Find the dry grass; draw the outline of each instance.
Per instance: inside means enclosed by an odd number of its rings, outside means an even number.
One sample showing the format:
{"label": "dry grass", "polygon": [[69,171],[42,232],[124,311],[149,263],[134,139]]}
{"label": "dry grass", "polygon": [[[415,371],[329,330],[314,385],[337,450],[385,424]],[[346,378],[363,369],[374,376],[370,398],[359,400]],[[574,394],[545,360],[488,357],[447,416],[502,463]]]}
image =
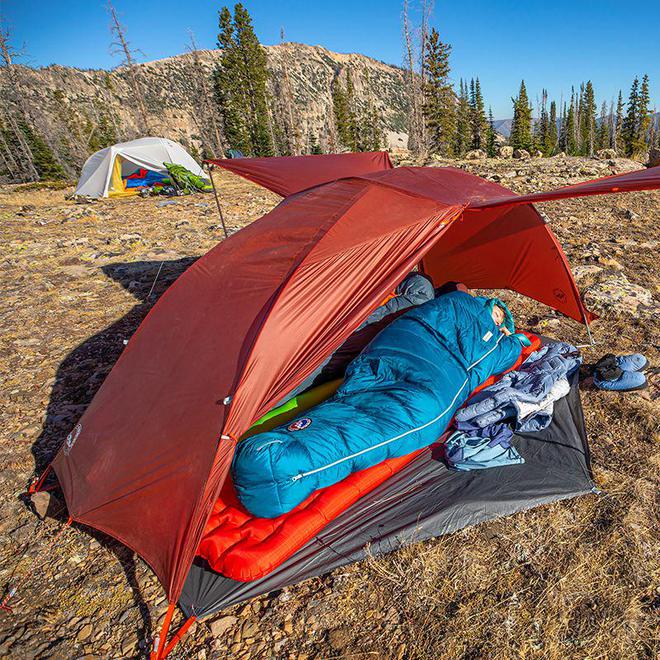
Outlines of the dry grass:
{"label": "dry grass", "polygon": [[[660,650],[657,625],[660,594],[658,403],[657,374],[650,390],[628,395],[607,394],[584,387],[583,400],[596,481],[603,493],[545,506],[361,563],[232,609],[238,620],[224,636],[214,639],[207,623],[194,628],[178,653],[178,657],[461,658],[655,658]],[[53,527],[38,523],[18,498],[37,463],[55,451],[122,349],[121,339],[131,333],[152,304],[146,297],[161,260],[168,263],[155,290],[159,295],[187,261],[205,252],[221,238],[211,196],[197,196],[160,208],[157,200],[126,200],[78,206],[64,199],[65,191],[0,189],[3,307],[0,311],[0,387],[3,392],[0,487],[0,582],[25,572],[39,544],[53,533]],[[100,543],[84,530],[72,529],[17,601],[19,608],[13,619],[0,614],[0,655],[8,657],[125,657],[141,654],[151,633],[150,617],[156,621],[163,611],[163,596],[149,569],[116,544]],[[657,247],[660,192],[552,203],[543,206],[574,267],[591,262],[585,256],[596,242],[603,258],[620,261],[629,280],[658,293]],[[658,366],[658,319],[624,310],[607,312],[592,328],[598,345],[584,350],[587,363],[607,351],[642,350]],[[278,199],[227,174],[218,177],[229,224],[238,227],[260,216]],[[584,328],[516,295],[506,295],[522,325],[578,344],[585,341]],[[524,175],[506,184],[520,191],[549,186],[540,170],[541,184],[527,183]],[[626,209],[635,211],[635,219],[621,220]],[[524,165],[499,163],[500,170]]]}

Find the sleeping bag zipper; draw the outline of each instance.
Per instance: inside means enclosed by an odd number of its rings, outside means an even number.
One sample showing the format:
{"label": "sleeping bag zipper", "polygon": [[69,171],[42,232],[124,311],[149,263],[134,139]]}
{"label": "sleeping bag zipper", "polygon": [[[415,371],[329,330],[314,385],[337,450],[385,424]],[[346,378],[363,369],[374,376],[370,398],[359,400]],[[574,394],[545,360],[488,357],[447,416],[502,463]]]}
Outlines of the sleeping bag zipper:
{"label": "sleeping bag zipper", "polygon": [[[403,433],[395,437],[364,449],[349,456],[344,457],[326,465],[291,477],[291,481],[297,481],[305,477],[324,471],[344,462],[398,440],[412,433],[418,432],[439,421],[454,405],[459,395],[463,390],[469,381],[469,375],[459,388],[449,406],[440,414],[435,418],[421,426]],[[469,366],[466,371],[470,371],[495,350],[505,335],[500,333],[495,345],[492,347],[476,361]]]}

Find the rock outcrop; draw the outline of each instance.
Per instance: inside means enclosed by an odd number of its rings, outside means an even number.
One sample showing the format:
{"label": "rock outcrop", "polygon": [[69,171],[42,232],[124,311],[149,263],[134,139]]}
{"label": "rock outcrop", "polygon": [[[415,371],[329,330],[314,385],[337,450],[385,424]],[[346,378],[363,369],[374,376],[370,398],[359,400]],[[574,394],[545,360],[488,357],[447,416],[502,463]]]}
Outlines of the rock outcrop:
{"label": "rock outcrop", "polygon": [[[396,149],[407,148],[407,102],[402,69],[359,54],[339,54],[321,47],[293,43],[265,47],[270,74],[270,90],[276,107],[282,96],[282,80],[288,76],[293,94],[294,116],[303,144],[307,145],[327,134],[333,120],[331,88],[337,78],[343,86],[350,71],[358,104],[373,105],[381,119],[387,147]],[[20,95],[25,99],[29,108],[39,108],[31,118],[39,133],[61,154],[63,139],[71,144],[64,155],[73,170],[77,170],[90,152],[88,136],[99,126],[117,142],[140,136],[139,121],[125,66],[110,70],[84,70],[56,65],[39,68],[18,67]],[[144,93],[150,132],[180,142],[193,151],[200,147],[199,76],[206,76],[209,90],[213,89],[213,73],[222,56],[220,50],[197,51],[198,68],[189,54],[138,64],[137,71]]]}
{"label": "rock outcrop", "polygon": [[530,152],[524,149],[515,149],[513,152],[513,157],[517,159],[524,160],[530,159],[531,157]]}
{"label": "rock outcrop", "polygon": [[464,158],[467,160],[484,160],[487,156],[486,152],[482,149],[474,149],[466,153]]}

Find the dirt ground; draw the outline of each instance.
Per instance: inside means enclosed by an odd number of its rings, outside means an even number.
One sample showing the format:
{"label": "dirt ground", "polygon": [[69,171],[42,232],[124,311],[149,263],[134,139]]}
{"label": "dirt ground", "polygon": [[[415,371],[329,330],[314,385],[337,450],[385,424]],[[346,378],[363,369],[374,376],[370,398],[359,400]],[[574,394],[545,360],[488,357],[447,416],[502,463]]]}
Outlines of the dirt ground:
{"label": "dirt ground", "polygon": [[[534,509],[355,565],[239,606],[194,626],[172,657],[182,658],[428,658],[655,658],[659,651],[660,578],[658,372],[651,369],[648,389],[627,395],[593,391],[585,370],[582,393],[596,482],[602,493]],[[12,603],[14,613],[0,612],[0,657],[142,657],[166,609],[165,595],[148,567],[128,549],[102,535],[74,525],[57,536],[67,513],[54,510],[41,522],[22,496],[31,477],[42,470],[84,410],[130,337],[160,294],[195,259],[223,238],[212,196],[75,203],[64,196],[73,189],[0,188],[1,291],[0,388],[2,395],[0,453],[0,589],[21,585]],[[660,191],[588,198],[540,205],[564,248],[589,305],[602,315],[591,327],[597,345],[583,349],[587,364],[607,352],[642,351],[658,366]],[[498,160],[466,162],[459,165],[496,180],[518,192],[538,191],[637,167],[634,163],[555,158],[523,162]],[[227,221],[232,231],[252,222],[278,202],[279,197],[226,173],[216,175]],[[584,327],[518,295],[506,294],[522,326],[581,345],[586,341]]]}

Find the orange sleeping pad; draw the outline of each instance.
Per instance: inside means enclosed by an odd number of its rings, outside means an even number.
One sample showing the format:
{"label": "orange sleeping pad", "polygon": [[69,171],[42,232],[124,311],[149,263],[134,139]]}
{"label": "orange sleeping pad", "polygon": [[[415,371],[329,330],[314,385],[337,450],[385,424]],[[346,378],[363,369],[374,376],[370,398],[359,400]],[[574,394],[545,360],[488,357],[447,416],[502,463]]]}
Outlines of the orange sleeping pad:
{"label": "orange sleeping pad", "polygon": [[[265,576],[281,564],[316,535],[329,523],[364,495],[371,491],[410,462],[426,448],[405,456],[386,460],[379,464],[351,475],[334,485],[317,491],[288,513],[273,519],[253,517],[239,502],[229,475],[214,506],[196,554],[207,560],[212,569],[225,576],[238,581],[251,581]],[[529,334],[532,346],[523,348],[521,355],[511,369],[517,368],[531,353],[539,348],[541,344],[539,337]],[[301,407],[290,408],[288,415],[277,416],[277,425],[294,418],[302,411]],[[493,376],[476,388],[473,393],[493,384],[498,377]],[[329,396],[331,392],[326,392],[325,397]]]}

